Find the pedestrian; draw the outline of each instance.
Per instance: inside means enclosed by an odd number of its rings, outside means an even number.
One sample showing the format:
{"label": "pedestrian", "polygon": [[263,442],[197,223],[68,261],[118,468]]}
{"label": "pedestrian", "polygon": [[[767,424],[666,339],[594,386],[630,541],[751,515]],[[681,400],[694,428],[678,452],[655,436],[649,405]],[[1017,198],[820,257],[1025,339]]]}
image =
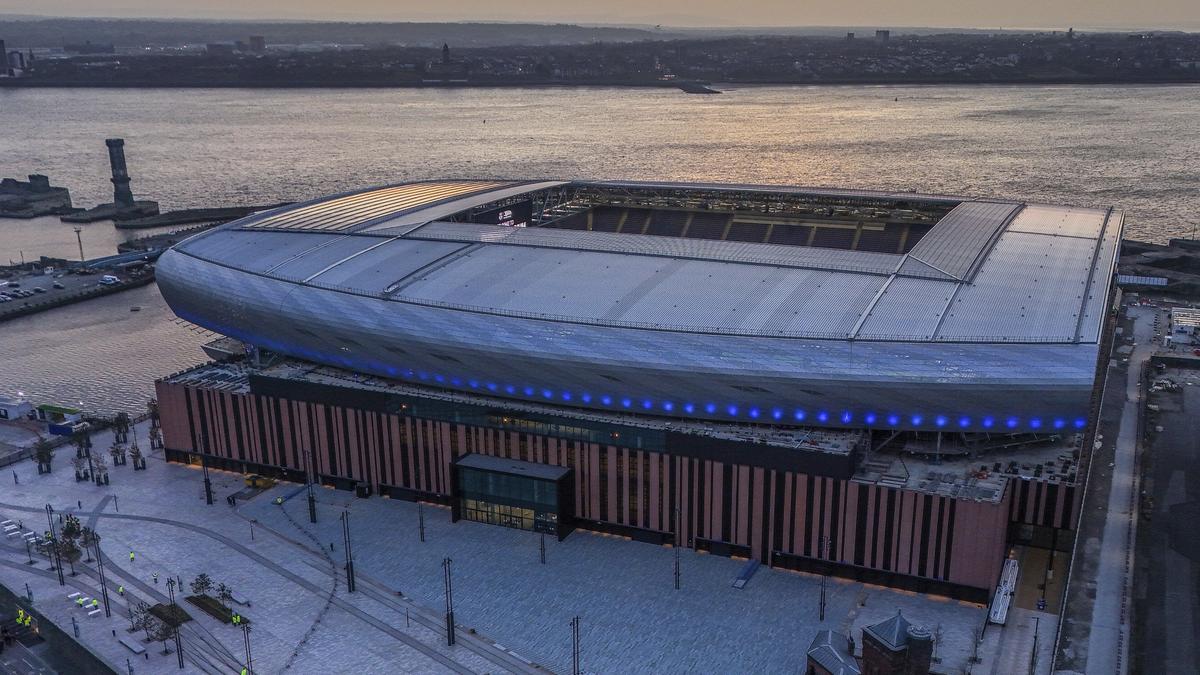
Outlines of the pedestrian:
{"label": "pedestrian", "polygon": [[78,509],[82,510],[82,504],[81,500],[77,500]]}
{"label": "pedestrian", "polygon": [[13,474],[14,484],[19,484],[19,479],[15,470],[11,473]]}
{"label": "pedestrian", "polygon": [[135,554],[132,550],[129,553],[129,559],[130,563],[133,563],[135,559]]}
{"label": "pedestrian", "polygon": [[93,598],[91,602],[91,605],[93,609],[97,609],[99,605],[99,601],[97,599]]}
{"label": "pedestrian", "polygon": [[82,608],[84,605],[84,601],[82,597],[82,596],[76,598],[76,603],[79,608]]}
{"label": "pedestrian", "polygon": [[118,594],[123,597],[125,593],[125,590],[123,585],[119,585],[118,590]]}
{"label": "pedestrian", "polygon": [[156,584],[158,583],[159,576],[157,572],[153,572],[152,575],[153,582]]}

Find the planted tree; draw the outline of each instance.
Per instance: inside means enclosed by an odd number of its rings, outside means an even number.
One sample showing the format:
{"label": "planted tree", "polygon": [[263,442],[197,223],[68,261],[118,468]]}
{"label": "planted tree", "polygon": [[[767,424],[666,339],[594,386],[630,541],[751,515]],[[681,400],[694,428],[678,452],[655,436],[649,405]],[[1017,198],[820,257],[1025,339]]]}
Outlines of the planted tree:
{"label": "planted tree", "polygon": [[198,596],[203,595],[207,595],[209,591],[213,589],[214,584],[211,578],[205,573],[201,573],[190,583],[190,588],[193,594]]}
{"label": "planted tree", "polygon": [[167,643],[174,635],[174,630],[169,624],[155,616],[147,612],[146,616],[147,628],[147,638],[151,640],[161,642],[163,646],[162,654],[166,655],[170,653]]}
{"label": "planted tree", "polygon": [[128,414],[124,412],[119,412],[114,418],[112,422],[116,442],[121,443],[127,442],[128,433],[131,425],[131,420]]}
{"label": "planted tree", "polygon": [[68,561],[70,565],[70,575],[75,577],[77,573],[74,568],[74,562],[78,560],[81,556],[81,550],[75,539],[61,538],[58,543],[60,556]]}
{"label": "planted tree", "polygon": [[60,533],[62,539],[73,539],[79,537],[82,531],[82,525],[78,517],[68,513],[64,518],[62,527]]}
{"label": "planted tree", "polygon": [[79,538],[79,544],[83,549],[86,555],[85,562],[92,562],[91,551],[91,547],[99,545],[100,537],[95,531],[85,526],[81,528]]}
{"label": "planted tree", "polygon": [[93,476],[96,485],[106,485],[109,483],[107,462],[101,454],[90,455],[90,459]]}
{"label": "planted tree", "polygon": [[88,471],[89,462],[87,457],[77,456],[71,459],[74,470],[76,483],[90,478]]}
{"label": "planted tree", "polygon": [[145,459],[137,442],[136,432],[135,431],[129,449],[129,453],[134,465],[134,470],[140,470],[145,469]]}
{"label": "planted tree", "polygon": [[147,402],[147,410],[149,418],[150,419],[152,428],[158,428],[160,425],[159,409],[157,400],[152,399]]}
{"label": "planted tree", "polygon": [[133,610],[136,616],[136,626],[138,630],[144,630],[147,640],[151,640],[152,630],[155,624],[159,619],[152,614],[150,610],[150,605],[144,601],[138,601]]}
{"label": "planted tree", "polygon": [[219,601],[228,608],[232,603],[232,589],[224,583],[220,583],[217,587],[217,596]]}
{"label": "planted tree", "polygon": [[38,465],[38,474],[51,473],[51,466],[54,456],[54,449],[50,440],[44,437],[39,434],[33,447],[35,459]]}
{"label": "planted tree", "polygon": [[77,454],[76,456],[80,458],[90,455],[91,442],[89,433],[85,430],[80,430],[71,434],[71,443],[75,446]]}
{"label": "planted tree", "polygon": [[126,449],[124,445],[120,443],[114,442],[110,448],[109,453],[112,459],[113,466],[126,465]]}

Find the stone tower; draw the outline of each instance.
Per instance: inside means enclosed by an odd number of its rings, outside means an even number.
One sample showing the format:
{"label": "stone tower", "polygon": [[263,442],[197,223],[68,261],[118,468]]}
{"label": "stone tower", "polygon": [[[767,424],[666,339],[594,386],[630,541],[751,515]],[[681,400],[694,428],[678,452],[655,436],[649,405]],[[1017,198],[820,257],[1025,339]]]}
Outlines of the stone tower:
{"label": "stone tower", "polygon": [[130,178],[128,174],[124,152],[124,140],[119,138],[105,140],[108,149],[112,175],[111,180],[114,186],[114,204],[118,207],[131,207],[135,204],[130,187]]}

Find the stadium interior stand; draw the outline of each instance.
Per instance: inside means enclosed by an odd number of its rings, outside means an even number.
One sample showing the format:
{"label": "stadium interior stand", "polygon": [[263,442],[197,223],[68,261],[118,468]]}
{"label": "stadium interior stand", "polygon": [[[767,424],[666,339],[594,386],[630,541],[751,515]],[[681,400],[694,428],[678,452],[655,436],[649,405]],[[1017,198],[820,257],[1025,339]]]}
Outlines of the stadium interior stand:
{"label": "stadium interior stand", "polygon": [[817,247],[899,254],[906,253],[932,228],[933,224],[878,222],[823,222],[807,219],[800,223],[784,219],[717,211],[640,208],[600,205],[540,225],[548,228],[662,236]]}

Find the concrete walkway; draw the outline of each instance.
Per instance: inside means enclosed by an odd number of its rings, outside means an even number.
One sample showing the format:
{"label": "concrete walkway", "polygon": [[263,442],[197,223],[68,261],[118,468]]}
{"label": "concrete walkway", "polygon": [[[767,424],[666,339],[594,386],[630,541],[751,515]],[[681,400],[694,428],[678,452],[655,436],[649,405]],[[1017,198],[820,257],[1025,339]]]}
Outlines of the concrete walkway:
{"label": "concrete walkway", "polygon": [[1130,356],[1125,386],[1125,404],[1122,411],[1119,434],[1115,442],[1113,474],[1101,547],[1086,664],[1089,675],[1125,674],[1129,665],[1129,611],[1132,599],[1133,544],[1135,540],[1137,520],[1136,499],[1138,482],[1137,453],[1139,434],[1139,410],[1143,393],[1139,384],[1143,367],[1155,350],[1150,322],[1141,310],[1130,309],[1135,321],[1134,337],[1136,345]]}

